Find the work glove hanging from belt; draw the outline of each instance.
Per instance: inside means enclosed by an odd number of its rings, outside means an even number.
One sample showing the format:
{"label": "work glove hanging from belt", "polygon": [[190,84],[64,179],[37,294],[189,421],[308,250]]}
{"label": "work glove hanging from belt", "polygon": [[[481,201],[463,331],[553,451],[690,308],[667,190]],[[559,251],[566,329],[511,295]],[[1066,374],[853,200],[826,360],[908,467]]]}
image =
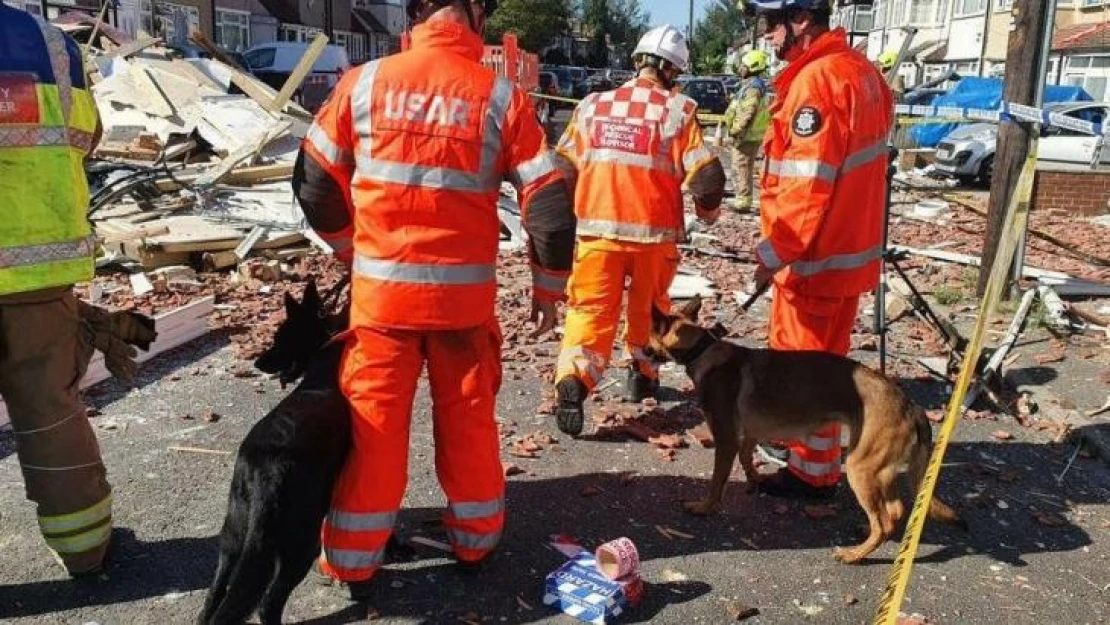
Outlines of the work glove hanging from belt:
{"label": "work glove hanging from belt", "polygon": [[97,350],[103,353],[106,367],[113,376],[127,383],[132,383],[138,367],[134,360],[138,353],[135,346],[147,351],[157,336],[154,319],[138,313],[124,311],[112,312],[79,300],[79,313],[84,338],[87,343]]}

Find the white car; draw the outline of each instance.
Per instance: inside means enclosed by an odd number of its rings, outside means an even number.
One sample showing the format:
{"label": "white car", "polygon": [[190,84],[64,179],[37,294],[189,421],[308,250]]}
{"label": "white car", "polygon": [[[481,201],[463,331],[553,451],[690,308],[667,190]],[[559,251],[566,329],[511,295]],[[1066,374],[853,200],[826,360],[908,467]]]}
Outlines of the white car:
{"label": "white car", "polygon": [[[990,186],[998,133],[998,125],[990,123],[977,123],[959,127],[944,138],[937,146],[935,171],[943,175],[957,178],[967,185],[977,180],[985,186]],[[1044,163],[1058,163],[1091,166],[1095,164],[1110,165],[1110,152],[1102,138],[1055,126],[1044,128],[1038,144],[1038,161]],[[1072,102],[1046,105],[1047,110],[1090,122],[1110,122],[1110,104],[1090,102]]]}
{"label": "white car", "polygon": [[[280,89],[309,47],[309,43],[285,42],[268,42],[253,46],[242,54],[249,71],[275,89]],[[315,111],[324,101],[343,73],[352,68],[344,47],[328,44],[313,65],[312,69],[296,93],[297,98],[304,107],[310,111]]]}

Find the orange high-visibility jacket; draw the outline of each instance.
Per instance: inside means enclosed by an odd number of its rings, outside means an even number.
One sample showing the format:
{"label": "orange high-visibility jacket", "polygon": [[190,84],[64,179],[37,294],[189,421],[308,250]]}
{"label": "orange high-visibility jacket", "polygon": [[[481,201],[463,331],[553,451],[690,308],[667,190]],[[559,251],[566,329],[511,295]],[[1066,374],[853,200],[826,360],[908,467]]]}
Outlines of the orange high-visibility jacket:
{"label": "orange high-visibility jacket", "polygon": [[879,273],[888,158],[887,137],[892,123],[893,103],[891,92],[874,66],[861,54],[849,48],[843,29],[822,34],[800,58],[792,62],[775,81],[776,98],[771,108],[772,122],[764,141],[765,158],[760,205],[763,238],[756,250],[760,260],[769,269],[785,268],[776,275],[777,285],[811,296],[836,297],[856,295],[875,288]]}
{"label": "orange high-visibility jacket", "polygon": [[294,187],[310,224],[352,264],[353,288],[351,324],[414,329],[456,329],[477,326],[493,317],[496,291],[495,271],[500,233],[497,203],[501,181],[507,177],[517,187],[524,226],[528,230],[536,296],[550,300],[562,299],[573,256],[574,218],[567,186],[553,159],[527,93],[480,64],[483,41],[465,25],[438,19],[415,27],[409,51],[371,62],[345,75],[319,113],[305,140],[294,175]]}
{"label": "orange high-visibility jacket", "polygon": [[699,217],[715,219],[723,196],[725,177],[719,161],[705,145],[696,116],[696,102],[687,96],[670,92],[651,80],[637,78],[614,90],[590,95],[579,104],[557,148],[558,154],[571,163],[565,169],[577,171],[575,202],[579,235],[640,243],[660,243],[684,240],[683,203],[681,189],[684,181],[694,196]]}

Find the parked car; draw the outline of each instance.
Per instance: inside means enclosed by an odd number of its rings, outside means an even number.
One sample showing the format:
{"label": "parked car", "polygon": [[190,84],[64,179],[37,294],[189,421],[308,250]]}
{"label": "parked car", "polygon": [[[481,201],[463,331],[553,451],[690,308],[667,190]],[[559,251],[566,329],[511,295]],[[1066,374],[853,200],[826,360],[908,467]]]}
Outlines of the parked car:
{"label": "parked car", "polygon": [[[978,181],[981,185],[989,186],[992,178],[998,132],[998,125],[990,123],[977,123],[960,127],[948,134],[937,146],[935,171],[943,176],[956,178],[966,185]],[[1085,165],[1099,164],[1110,165],[1110,152],[1098,137],[1054,126],[1044,128],[1038,144],[1038,161],[1045,162]],[[1102,122],[1110,119],[1110,104],[1090,102],[1070,102],[1045,105],[1047,110],[1090,122]]]}
{"label": "parked car", "polygon": [[[293,42],[270,42],[253,46],[244,52],[243,56],[250,72],[273,88],[280,89],[308,48],[309,44]],[[335,45],[327,45],[314,64],[311,71],[302,84],[296,95],[302,106],[311,111],[318,109],[344,73],[351,68],[345,48]]]}
{"label": "parked car", "polygon": [[724,114],[728,108],[729,97],[724,84],[721,80],[713,78],[687,78],[679,81],[682,93],[694,99],[698,104],[699,111],[703,113],[718,114]]}

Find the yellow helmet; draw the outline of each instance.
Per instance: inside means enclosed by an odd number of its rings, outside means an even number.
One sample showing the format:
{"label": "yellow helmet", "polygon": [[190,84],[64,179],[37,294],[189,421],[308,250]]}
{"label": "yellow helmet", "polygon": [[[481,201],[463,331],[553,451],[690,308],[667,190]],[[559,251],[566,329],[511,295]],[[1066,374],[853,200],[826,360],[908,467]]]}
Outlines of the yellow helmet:
{"label": "yellow helmet", "polygon": [[893,68],[898,58],[898,53],[892,50],[888,50],[881,53],[878,57],[877,62],[884,71]]}
{"label": "yellow helmet", "polygon": [[758,74],[766,70],[769,65],[769,58],[766,52],[759,50],[750,50],[741,57],[741,64],[746,67],[752,73]]}

